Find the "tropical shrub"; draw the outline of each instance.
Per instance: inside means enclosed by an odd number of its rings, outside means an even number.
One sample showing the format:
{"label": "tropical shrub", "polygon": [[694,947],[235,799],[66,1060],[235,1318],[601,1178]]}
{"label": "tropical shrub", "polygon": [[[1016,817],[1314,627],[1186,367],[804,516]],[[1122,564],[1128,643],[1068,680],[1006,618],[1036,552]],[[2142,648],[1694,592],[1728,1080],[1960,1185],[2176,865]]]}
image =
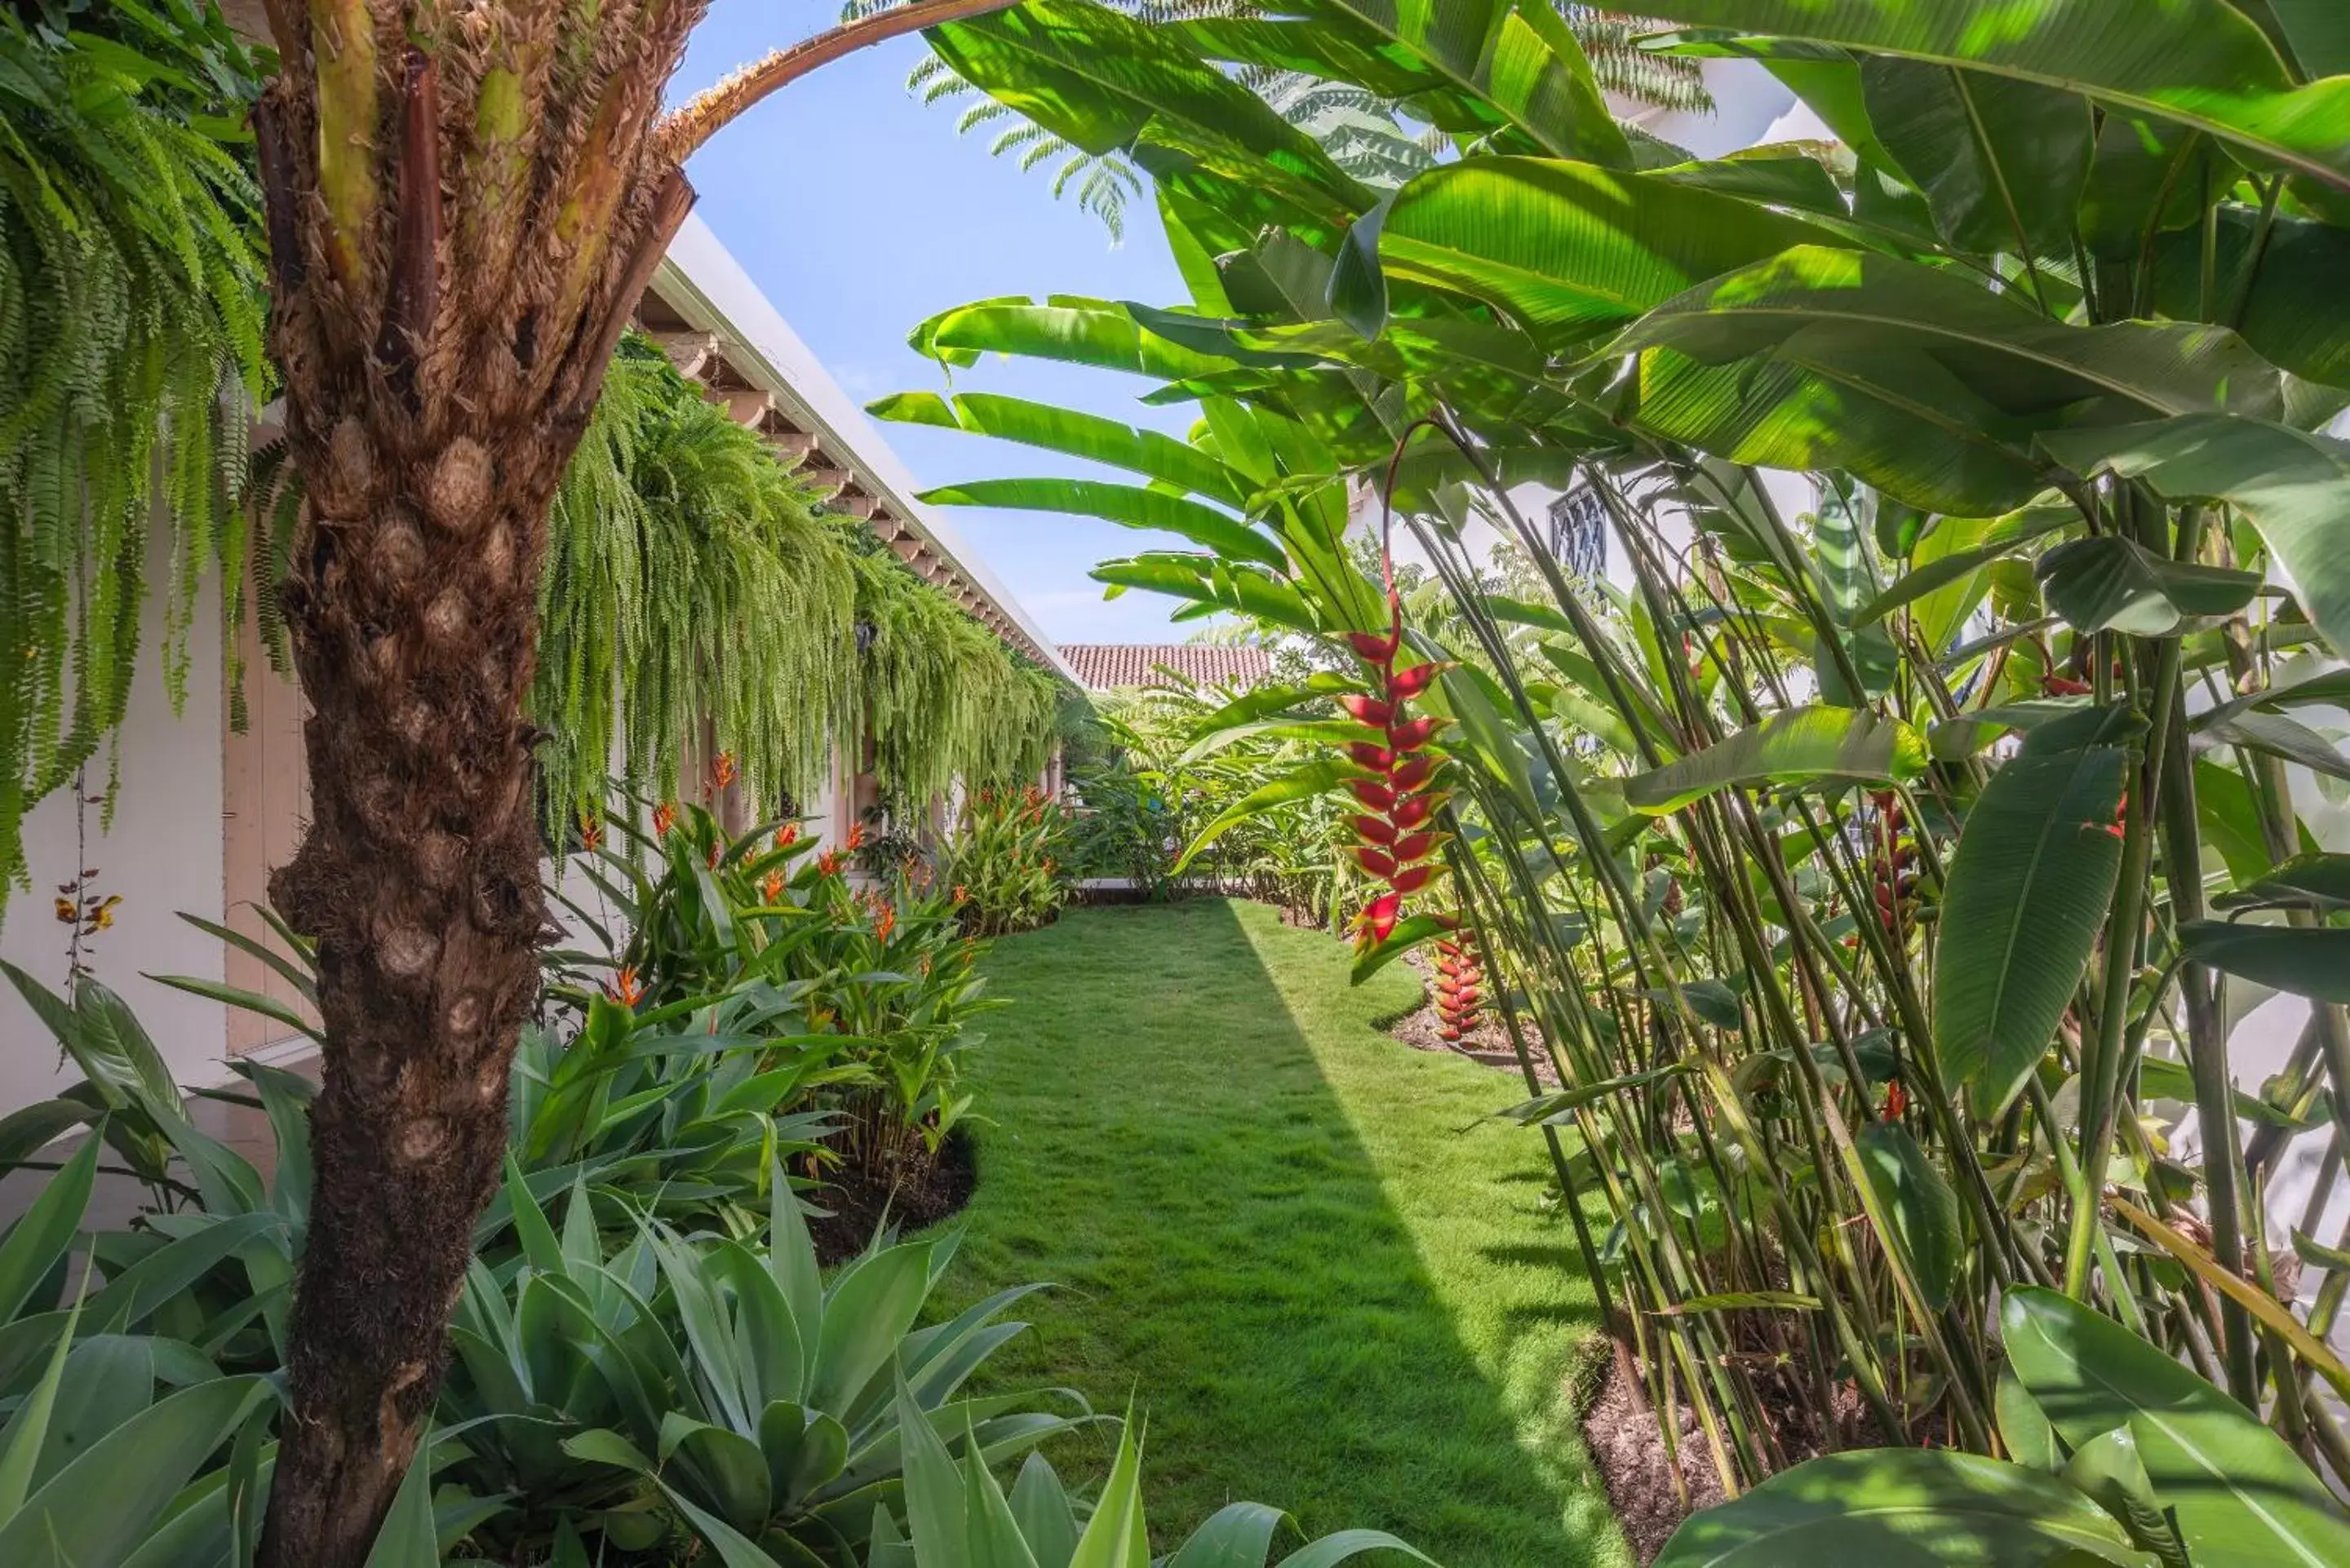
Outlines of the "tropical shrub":
{"label": "tropical shrub", "polygon": [[[2001,1310],[2049,1289],[2254,1411],[2342,1486],[2350,1454],[2334,1403],[2350,1373],[2324,1342],[2350,1279],[2334,1239],[2294,1235],[2291,1257],[2327,1277],[2304,1313],[2259,1198],[2286,1147],[2350,1096],[2344,868],[2299,816],[2340,752],[2307,721],[2350,692],[2330,659],[2350,649],[2350,576],[2324,522],[2350,504],[2350,447],[2320,431],[2350,400],[2325,274],[2349,252],[2337,50],[2308,26],[2266,27],[2221,0],[2140,8],[1959,1],[1663,0],[1645,7],[1691,27],[1654,47],[1762,59],[1841,139],[1701,161],[1615,124],[1572,37],[1536,5],[1394,18],[1331,0],[1217,23],[1156,25],[1067,0],[934,30],[952,70],[1076,145],[1128,150],[1163,177],[1160,208],[1191,296],[1174,312],[1074,298],[982,301],[922,323],[914,341],[958,369],[998,349],[1124,369],[1201,410],[1186,442],[972,391],[890,399],[876,411],[1023,440],[1135,472],[1142,486],[991,480],[985,499],[1149,523],[1191,545],[1102,564],[1095,575],[1283,628],[1330,650],[1337,676],[1249,694],[1198,725],[1203,753],[1258,725],[1281,726],[1313,752],[1233,815],[1321,796],[1365,805],[1361,971],[1466,920],[1524,1070],[1561,1083],[1513,1114],[1544,1128],[1582,1250],[1668,1423],[1690,1407],[1725,1492],[1794,1497],[1805,1456],[1862,1443],[2002,1452],[2002,1388],[2028,1355]],[[1460,158],[1385,191],[1354,177],[1252,96],[1232,68],[1274,64],[1409,99],[1433,125],[1477,133]],[[2247,985],[2308,998],[2311,1022],[2279,1079],[2239,1090],[2230,1039]],[[1349,493],[1365,485],[1417,547],[1450,605],[1431,615],[1348,551]],[[1623,566],[1615,578],[1563,567],[1513,495],[1529,482],[1576,492]],[[1482,518],[1523,547],[1539,585],[1497,592],[1468,542]],[[2210,1458],[2237,1495],[2270,1485],[2266,1458]],[[2112,1420],[2064,1437],[2110,1467]],[[1939,1551],[1995,1556],[1954,1514]],[[1917,1461],[1836,1461],[1907,1486]],[[2193,1155],[2151,1113],[2185,1105]]]}
{"label": "tropical shrub", "polygon": [[819,853],[796,824],[765,825],[731,836],[707,807],[663,804],[652,808],[642,829],[617,808],[596,824],[596,843],[572,858],[578,874],[602,897],[598,910],[560,894],[598,948],[555,954],[566,971],[557,991],[592,1021],[612,1007],[665,1020],[726,997],[727,1045],[758,1045],[734,1066],[722,1047],[711,1071],[741,1074],[723,1102],[757,1104],[763,1114],[789,1104],[824,1116],[824,1158],[839,1162],[860,1187],[885,1195],[926,1179],[971,1101],[961,1086],[962,1056],[984,1039],[965,1025],[988,1005],[975,968],[980,948],[962,935],[954,901],[926,867],[914,863],[888,881],[853,889],[846,875],[847,848]]}
{"label": "tropical shrub", "polygon": [[[1029,1454],[1008,1497],[985,1462],[973,1459],[968,1441],[960,1464],[939,1432],[915,1418],[919,1411],[901,1386],[899,1428],[908,1435],[901,1522],[887,1511],[877,1513],[866,1568],[953,1568],[982,1562],[1029,1563],[1036,1568],[1067,1568],[1079,1563],[1105,1568],[1148,1568],[1161,1561],[1172,1568],[1267,1568],[1275,1537],[1294,1522],[1281,1511],[1254,1502],[1232,1502],[1204,1521],[1170,1557],[1153,1558],[1139,1486],[1143,1439],[1131,1417],[1123,1425],[1113,1466],[1089,1516],[1082,1521],[1057,1474],[1041,1454]],[[1327,1535],[1282,1557],[1279,1568],[1315,1568],[1373,1552],[1431,1560],[1382,1531],[1355,1530]]]}
{"label": "tropical shrub", "polygon": [[1052,920],[1068,898],[1072,880],[1071,816],[1067,807],[1033,785],[1020,792],[983,785],[966,795],[953,833],[942,847],[938,864],[938,879],[951,888],[966,929],[977,936],[991,937],[1033,929]]}

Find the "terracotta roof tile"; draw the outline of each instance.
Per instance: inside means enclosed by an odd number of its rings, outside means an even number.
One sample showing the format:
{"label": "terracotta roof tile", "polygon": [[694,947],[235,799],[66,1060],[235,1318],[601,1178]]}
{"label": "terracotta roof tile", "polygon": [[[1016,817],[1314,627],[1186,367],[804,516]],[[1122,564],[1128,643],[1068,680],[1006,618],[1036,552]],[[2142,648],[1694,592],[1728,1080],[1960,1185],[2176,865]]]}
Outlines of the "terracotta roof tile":
{"label": "terracotta roof tile", "polygon": [[1253,687],[1271,678],[1271,655],[1265,648],[1186,644],[1062,644],[1059,650],[1084,687],[1095,691],[1169,684],[1168,670],[1197,685]]}

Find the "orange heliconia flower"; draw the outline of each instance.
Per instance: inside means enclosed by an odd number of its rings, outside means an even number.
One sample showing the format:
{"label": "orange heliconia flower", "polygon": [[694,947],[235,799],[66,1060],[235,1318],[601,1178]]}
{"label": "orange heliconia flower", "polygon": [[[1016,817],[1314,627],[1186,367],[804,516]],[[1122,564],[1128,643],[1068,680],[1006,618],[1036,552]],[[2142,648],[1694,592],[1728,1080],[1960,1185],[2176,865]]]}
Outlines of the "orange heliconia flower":
{"label": "orange heliconia flower", "polygon": [[677,808],[672,802],[664,801],[655,810],[652,820],[653,828],[657,837],[665,837],[674,826],[677,819]]}
{"label": "orange heliconia flower", "polygon": [[611,1000],[632,1008],[645,994],[645,989],[634,966],[621,968],[606,988],[606,993]]}
{"label": "orange heliconia flower", "polygon": [[877,900],[877,909],[875,922],[875,935],[886,942],[891,935],[897,922],[897,913],[893,907],[885,900]]}
{"label": "orange heliconia flower", "polygon": [[817,869],[821,875],[828,877],[837,874],[845,858],[839,851],[827,851],[818,856]]}
{"label": "orange heliconia flower", "polygon": [[778,870],[767,873],[762,883],[762,892],[765,902],[771,905],[776,903],[784,887],[785,879],[782,872]]}
{"label": "orange heliconia flower", "polygon": [[731,752],[722,752],[714,759],[711,774],[711,782],[714,789],[723,789],[732,785],[740,775],[735,757]]}
{"label": "orange heliconia flower", "polygon": [[969,901],[971,897],[968,888],[962,884],[956,884],[952,891],[952,900],[958,906]]}
{"label": "orange heliconia flower", "polygon": [[774,847],[779,850],[787,848],[796,843],[800,836],[800,828],[796,823],[786,825],[777,831],[774,839]]}
{"label": "orange heliconia flower", "polygon": [[846,838],[846,847],[852,851],[861,848],[867,841],[867,836],[864,825],[860,822],[852,826]]}
{"label": "orange heliconia flower", "polygon": [[579,816],[579,835],[583,851],[592,852],[600,847],[603,842],[603,830],[599,821],[588,813],[582,812]]}

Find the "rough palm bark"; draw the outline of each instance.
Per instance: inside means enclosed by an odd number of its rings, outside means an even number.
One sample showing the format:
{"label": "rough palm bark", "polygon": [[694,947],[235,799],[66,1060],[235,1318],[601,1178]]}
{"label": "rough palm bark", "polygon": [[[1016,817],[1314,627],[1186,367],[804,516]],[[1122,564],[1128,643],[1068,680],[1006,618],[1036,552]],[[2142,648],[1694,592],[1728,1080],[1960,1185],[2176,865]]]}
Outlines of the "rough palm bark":
{"label": "rough palm bark", "polygon": [[785,50],[663,120],[659,98],[707,0],[266,0],[282,68],[255,113],[273,272],[270,348],[285,376],[284,428],[307,499],[284,606],[307,717],[311,824],[298,855],[272,877],[272,899],[317,946],[325,1079],[312,1117],[315,1192],[293,1310],[290,1389],[260,1559],[271,1568],[359,1568],[415,1450],[444,1369],[446,1327],[504,1147],[506,1088],[519,1023],[536,998],[546,919],[533,794],[532,733],[521,712],[536,660],[537,586],[550,497],[587,422],[617,339],[692,198],[678,165],[694,146],[758,98],[849,48],[1006,0],[928,0]]}
{"label": "rough palm bark", "polygon": [[[650,123],[694,7],[638,10],[640,26],[567,40],[540,7],[430,18],[332,2],[272,13],[286,66],[259,118],[275,276],[271,344],[284,371],[286,434],[305,483],[306,512],[284,606],[308,714],[312,823],[298,855],[272,877],[272,899],[317,946],[326,1067],[312,1128],[317,1186],[292,1321],[291,1390],[262,1560],[310,1568],[362,1563],[427,1419],[442,1373],[446,1324],[504,1147],[507,1075],[521,1018],[535,1001],[545,912],[524,697],[534,673],[536,582],[548,502],[592,406],[614,339],[691,199],[676,167],[649,146]],[[409,42],[438,22],[437,47]]]}

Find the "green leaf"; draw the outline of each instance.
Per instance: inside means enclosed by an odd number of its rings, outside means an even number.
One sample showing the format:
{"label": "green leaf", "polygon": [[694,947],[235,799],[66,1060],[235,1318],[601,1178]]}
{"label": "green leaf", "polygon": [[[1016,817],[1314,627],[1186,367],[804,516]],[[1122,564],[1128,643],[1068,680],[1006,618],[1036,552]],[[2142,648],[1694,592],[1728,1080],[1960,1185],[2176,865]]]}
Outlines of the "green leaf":
{"label": "green leaf", "polygon": [[2125,1426],[2097,1436],[2074,1452],[2062,1471],[2063,1479],[2098,1502],[2124,1526],[2135,1542],[2156,1554],[2167,1568],[2189,1568],[2182,1544],[2157,1501],[2131,1430]]}
{"label": "green leaf", "polygon": [[2081,633],[2109,630],[2142,638],[2166,638],[2184,633],[2197,618],[2230,616],[2249,604],[2262,587],[2261,575],[2171,560],[2116,535],[2059,543],[2038,557],[2034,570],[2050,607]]}
{"label": "green leaf", "polygon": [[1350,975],[1350,983],[1358,984],[1416,945],[1456,929],[1459,922],[1451,915],[1416,914],[1398,923],[1386,939],[1357,953]]}
{"label": "green leaf", "polygon": [[2064,1459],[2053,1427],[2011,1366],[2001,1366],[1994,1390],[1994,1412],[2001,1440],[2013,1461],[2031,1469],[2054,1473],[2063,1467]]}
{"label": "green leaf", "polygon": [[2027,1568],[2033,1564],[2089,1561],[2136,1564],[2141,1560],[2119,1525],[2082,1493],[2044,1472],[1952,1450],[1882,1449],[1848,1451],[1816,1459],[1773,1476],[1740,1498],[1693,1515],[1671,1537],[1651,1568],[1789,1568],[1795,1564],[1929,1563],[1947,1568]]}
{"label": "green leaf", "polygon": [[1165,434],[1089,414],[1017,398],[971,391],[944,400],[929,392],[898,394],[868,405],[868,411],[880,419],[931,424],[1014,441],[1121,468],[1238,508],[1246,501],[1246,487],[1221,462],[1201,449]]}
{"label": "green leaf", "polygon": [[2323,852],[2293,857],[2251,882],[2217,896],[2213,906],[2223,910],[2287,904],[2302,905],[2327,912],[2350,907],[2350,855]]}
{"label": "green leaf", "polygon": [[2233,745],[2267,754],[2334,778],[2350,779],[2350,758],[2345,758],[2341,749],[2312,729],[2284,715],[2248,709],[2196,726],[2192,741],[2197,746]]}
{"label": "green leaf", "polygon": [[432,1478],[432,1440],[429,1434],[419,1446],[395,1493],[391,1506],[366,1560],[365,1568],[440,1568],[442,1558],[435,1522]]}
{"label": "green leaf", "polygon": [[[2139,1099],[2170,1099],[2191,1105],[2199,1097],[2188,1064],[2157,1057],[2144,1057],[2139,1064]],[[2316,1124],[2301,1122],[2281,1107],[2241,1090],[2232,1093],[2232,1104],[2238,1116],[2295,1132],[2303,1131]]]}
{"label": "green leaf", "polygon": [[1134,529],[1173,533],[1200,546],[1232,559],[1284,568],[1287,561],[1279,545],[1241,520],[1200,503],[1154,490],[1097,481],[1055,478],[978,480],[922,492],[916,498],[931,504],[986,506],[1090,516]]}
{"label": "green leaf", "polygon": [[907,1243],[885,1249],[855,1262],[834,1284],[826,1302],[806,1405],[837,1416],[847,1410],[876,1376],[890,1364],[901,1339],[911,1329],[930,1292],[931,1247],[926,1243]]}
{"label": "green leaf", "polygon": [[2350,927],[2295,928],[2205,920],[2186,922],[2179,929],[2181,949],[2187,957],[2254,983],[2325,1002],[2350,1005]]}
{"label": "green leaf", "polygon": [[2340,188],[2350,188],[2350,82],[2335,80],[2295,88],[2280,57],[2258,27],[2225,0],[2168,0],[2160,5],[2117,7],[2103,0],[1858,0],[1840,5],[1814,0],[1662,0],[1643,9],[1669,20],[1802,39],[1988,73],[2079,93],[2202,130],[2224,142]]}
{"label": "green leaf", "polygon": [[2093,135],[2090,103],[2078,94],[2016,79],[1963,71],[1897,57],[1870,54],[1860,60],[1864,102],[1879,144],[1926,198],[1938,232],[1955,250],[1980,254],[2002,252],[2054,254],[2064,251],[2090,168]]}
{"label": "green leaf", "polygon": [[2107,471],[2140,480],[2168,503],[2222,503],[2237,507],[2259,532],[2277,563],[2291,576],[2310,619],[2337,652],[2350,650],[2350,554],[2339,546],[2339,522],[2350,502],[2350,444],[2281,426],[2222,414],[2204,414],[2154,423],[2043,434],[2040,442],[2057,460],[2083,475]]}
{"label": "green leaf", "polygon": [[0,1117],[0,1173],[28,1158],[70,1128],[88,1123],[96,1114],[89,1106],[74,1100],[59,1098],[35,1102]]}
{"label": "green leaf", "polygon": [[1949,872],[1934,969],[1934,1034],[1946,1074],[1974,1089],[1979,1116],[1994,1116],[2007,1105],[2044,1054],[2089,961],[2119,872],[2122,845],[2108,830],[2117,816],[2128,756],[2118,745],[2095,745],[2081,750],[2018,754],[1995,772],[1969,814]]}
{"label": "green leaf", "polygon": [[1092,1515],[1073,1552],[1069,1568],[1151,1568],[1139,1478],[1140,1443],[1130,1414],[1120,1428],[1119,1443],[1114,1461]]}
{"label": "green leaf", "polygon": [[41,1485],[0,1528],[0,1560],[16,1568],[85,1568],[124,1561],[206,1459],[269,1397],[267,1384],[259,1377],[229,1377],[201,1383],[173,1393],[120,1425]]}
{"label": "green leaf", "polygon": [[1074,1511],[1057,1475],[1040,1453],[1031,1452],[1023,1462],[1009,1501],[1023,1535],[1040,1568],[1067,1568],[1075,1549],[1078,1532]]}
{"label": "green leaf", "polygon": [[1813,706],[1776,712],[1707,748],[1625,781],[1626,803],[1648,815],[1664,815],[1726,788],[1809,784],[1824,780],[1882,782],[1917,772],[1925,760],[1923,742],[1905,726],[1860,709]]}
{"label": "green leaf", "polygon": [[1385,196],[1349,228],[1329,278],[1327,302],[1332,315],[1366,339],[1378,337],[1388,317],[1387,282],[1378,262],[1379,236],[1395,195]]}
{"label": "green leaf", "polygon": [[1948,1306],[1965,1250],[1957,1196],[1912,1137],[1896,1122],[1870,1121],[1855,1133],[1855,1141],[1863,1167],[1881,1203],[1892,1219],[1896,1241],[1908,1259],[1911,1274],[1929,1307],[1939,1313]]}
{"label": "green leaf", "polygon": [[1490,300],[1508,310],[1546,344],[1565,345],[1630,320],[1701,281],[1800,244],[1837,243],[1832,233],[1729,196],[1651,176],[1615,171],[1586,164],[1498,156],[1464,160],[1418,176],[1401,188],[1383,226],[1379,255],[1388,276],[1434,285]]}
{"label": "green leaf", "polygon": [[2076,1449],[2124,1425],[2131,1430],[2158,1501],[2174,1511],[2191,1561],[2202,1568],[2300,1563],[2308,1568],[2350,1561],[2350,1532],[2321,1482],[2280,1438],[2219,1389],[2119,1325],[2049,1289],[2025,1286],[2007,1293],[2002,1304],[2003,1340],[2015,1369],[2065,1442]]}
{"label": "green leaf", "polygon": [[1221,813],[1197,834],[1172,869],[1177,875],[1227,831],[1244,821],[1282,805],[1337,791],[1349,779],[1367,776],[1362,770],[1340,759],[1324,758],[1306,763],[1294,772],[1277,777],[1254,789]]}
{"label": "green leaf", "polygon": [[1653,1316],[1679,1316],[1709,1312],[1751,1309],[1804,1311],[1818,1310],[1823,1304],[1819,1298],[1797,1293],[1771,1290],[1760,1290],[1713,1293],[1694,1297],[1655,1310]]}
{"label": "green leaf", "polygon": [[41,1189],[27,1209],[0,1241],[0,1323],[11,1321],[32,1302],[36,1292],[68,1252],[85,1216],[93,1187],[100,1139],[92,1135]]}
{"label": "green leaf", "polygon": [[1165,1563],[1163,1568],[1264,1568],[1274,1535],[1290,1519],[1285,1511],[1255,1502],[1237,1502],[1229,1504],[1202,1522]]}

